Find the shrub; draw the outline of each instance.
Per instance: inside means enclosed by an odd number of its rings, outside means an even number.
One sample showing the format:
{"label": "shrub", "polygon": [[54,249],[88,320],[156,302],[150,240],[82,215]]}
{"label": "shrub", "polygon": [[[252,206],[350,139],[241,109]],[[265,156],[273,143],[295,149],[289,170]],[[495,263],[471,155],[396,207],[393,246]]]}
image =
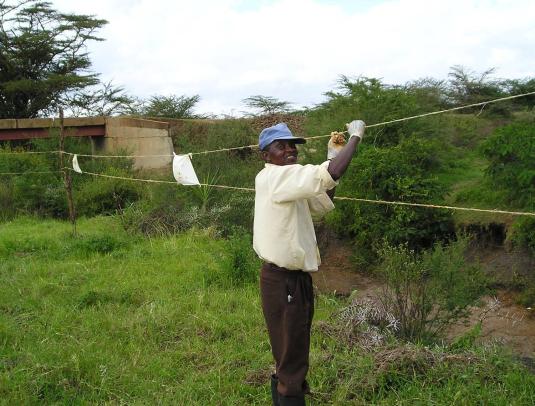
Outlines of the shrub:
{"label": "shrub", "polygon": [[[61,173],[45,173],[59,170],[54,156],[31,154],[2,154],[0,148],[0,172],[15,173],[22,173],[22,175],[0,176],[0,198],[5,217],[8,218],[16,213],[44,215],[63,215],[66,211],[66,200]],[[24,172],[46,172],[44,173],[34,173],[24,174]]]}
{"label": "shrub", "polygon": [[[429,172],[440,165],[434,156],[432,143],[412,138],[395,147],[376,149],[369,148],[363,151],[349,169],[345,176],[338,193],[376,200],[399,201],[414,203],[440,203],[447,190],[437,180],[429,177]],[[410,249],[417,250],[431,247],[435,242],[448,240],[453,233],[453,222],[449,212],[424,208],[341,201],[337,203],[337,210],[328,217],[328,222],[341,234],[354,239],[357,251],[356,258],[362,266],[370,265],[376,259],[378,246],[383,240],[394,246],[405,243]]]}
{"label": "shrub", "polygon": [[535,218],[520,218],[513,223],[511,240],[513,245],[525,248],[535,254]]}
{"label": "shrub", "polygon": [[117,211],[120,211],[132,203],[140,199],[142,195],[142,191],[141,187],[138,183],[129,181],[105,178],[97,178],[92,181],[84,183],[79,190],[74,193],[74,197],[76,210],[79,215],[92,216],[102,214],[113,214]]}
{"label": "shrub", "polygon": [[[486,172],[487,177],[495,188],[502,190],[508,202],[531,210],[535,209],[535,126],[528,122],[520,122],[511,124],[497,129],[481,146],[481,150],[489,162]],[[511,239],[514,245],[526,248],[535,253],[535,220],[523,218],[515,222]]]}
{"label": "shrub", "polygon": [[469,314],[469,308],[486,290],[487,282],[480,268],[474,265],[466,265],[464,255],[467,245],[467,239],[461,239],[447,246],[436,245],[431,249],[418,254],[404,245],[395,246],[385,245],[380,252],[381,263],[377,273],[384,279],[385,287],[379,299],[386,310],[400,322],[397,332],[401,338],[419,341],[426,341],[440,336],[452,322],[466,318]]}
{"label": "shrub", "polygon": [[481,146],[482,152],[489,161],[486,173],[495,186],[502,188],[508,192],[509,201],[527,207],[535,207],[535,125],[528,123],[515,123],[497,129]]}

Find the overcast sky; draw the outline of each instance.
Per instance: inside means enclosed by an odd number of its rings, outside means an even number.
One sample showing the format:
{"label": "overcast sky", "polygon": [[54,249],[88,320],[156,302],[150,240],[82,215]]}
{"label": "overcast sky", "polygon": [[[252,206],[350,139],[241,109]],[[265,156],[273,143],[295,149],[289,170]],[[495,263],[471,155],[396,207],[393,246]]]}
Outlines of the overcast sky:
{"label": "overcast sky", "polygon": [[258,94],[293,102],[295,107],[312,106],[324,100],[324,92],[334,89],[340,75],[355,77],[360,75],[382,78],[387,83],[400,84],[423,77],[446,78],[451,65],[461,65],[479,72],[491,67],[497,68],[495,76],[505,78],[522,78],[535,75],[535,0],[384,0],[246,0],[51,0],[59,11],[94,15],[110,22],[99,33],[106,41],[89,45],[95,72],[101,73],[101,79],[124,87],[129,94],[144,97],[152,95],[201,95],[201,100],[195,111],[199,113],[238,115],[245,109],[241,99]]}

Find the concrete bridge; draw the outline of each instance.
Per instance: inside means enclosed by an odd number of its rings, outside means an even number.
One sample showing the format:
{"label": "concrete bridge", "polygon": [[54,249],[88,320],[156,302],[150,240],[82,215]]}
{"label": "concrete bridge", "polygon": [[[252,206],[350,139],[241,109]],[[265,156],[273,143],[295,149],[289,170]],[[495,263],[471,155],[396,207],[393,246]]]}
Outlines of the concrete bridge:
{"label": "concrete bridge", "polygon": [[[172,140],[169,134],[169,126],[167,122],[125,117],[93,117],[89,118],[64,118],[65,135],[73,137],[89,137],[91,142],[92,154],[112,154],[125,153],[129,155],[168,155],[159,157],[134,157],[134,168],[139,169],[156,169],[166,167],[172,163],[173,147]],[[19,140],[54,137],[59,134],[60,123],[58,119],[6,119],[0,120],[0,141]]]}

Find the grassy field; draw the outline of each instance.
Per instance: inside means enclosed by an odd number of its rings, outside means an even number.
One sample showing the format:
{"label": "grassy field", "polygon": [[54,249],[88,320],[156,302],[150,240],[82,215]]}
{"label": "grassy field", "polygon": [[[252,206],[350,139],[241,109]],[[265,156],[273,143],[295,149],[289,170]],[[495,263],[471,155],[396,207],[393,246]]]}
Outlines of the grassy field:
{"label": "grassy field", "polygon": [[[69,223],[24,218],[0,224],[0,404],[140,404],[221,405],[270,404],[267,382],[272,366],[270,348],[261,315],[257,283],[246,278],[256,271],[257,261],[248,259],[246,240],[239,242],[215,238],[210,230],[192,230],[179,236],[149,239],[125,233],[116,217],[98,217],[79,221],[79,237],[73,238]],[[466,337],[454,347],[438,346],[430,348],[394,342],[369,353],[328,332],[324,327],[334,322],[330,315],[346,303],[346,299],[320,294],[313,329],[310,381],[314,394],[310,404],[445,404],[501,404],[529,405],[535,403],[535,377],[499,348],[474,348]],[[242,281],[236,271],[236,265],[244,272]]]}

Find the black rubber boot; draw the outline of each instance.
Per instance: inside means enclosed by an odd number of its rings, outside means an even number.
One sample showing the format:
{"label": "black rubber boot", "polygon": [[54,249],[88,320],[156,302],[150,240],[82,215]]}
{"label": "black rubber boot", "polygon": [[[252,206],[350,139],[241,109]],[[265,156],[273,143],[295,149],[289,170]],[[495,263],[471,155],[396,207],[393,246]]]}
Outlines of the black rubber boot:
{"label": "black rubber boot", "polygon": [[306,404],[304,395],[294,397],[286,396],[279,395],[279,405],[282,406],[305,406]]}
{"label": "black rubber boot", "polygon": [[279,394],[277,389],[278,383],[278,379],[275,374],[271,375],[271,394],[272,398],[273,406],[278,406],[280,405],[279,400]]}

